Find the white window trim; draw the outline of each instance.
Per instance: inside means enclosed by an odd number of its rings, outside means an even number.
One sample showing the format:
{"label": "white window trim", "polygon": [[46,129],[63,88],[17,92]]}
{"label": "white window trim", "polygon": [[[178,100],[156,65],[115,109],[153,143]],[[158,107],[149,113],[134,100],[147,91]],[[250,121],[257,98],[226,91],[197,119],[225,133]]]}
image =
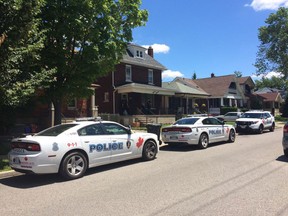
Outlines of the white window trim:
{"label": "white window trim", "polygon": [[109,92],[104,92],[104,102],[109,102]]}
{"label": "white window trim", "polygon": [[154,84],[154,73],[152,69],[148,69],[148,84]]}
{"label": "white window trim", "polygon": [[[131,65],[126,65],[125,68],[125,78],[126,82],[132,82],[132,69]],[[127,77],[127,71],[128,67],[130,70],[129,69],[130,72],[130,77]]]}
{"label": "white window trim", "polygon": [[68,110],[75,110],[77,107],[77,99],[75,98],[71,100],[71,103],[74,99],[74,105],[72,106],[70,106],[69,102],[67,105]]}

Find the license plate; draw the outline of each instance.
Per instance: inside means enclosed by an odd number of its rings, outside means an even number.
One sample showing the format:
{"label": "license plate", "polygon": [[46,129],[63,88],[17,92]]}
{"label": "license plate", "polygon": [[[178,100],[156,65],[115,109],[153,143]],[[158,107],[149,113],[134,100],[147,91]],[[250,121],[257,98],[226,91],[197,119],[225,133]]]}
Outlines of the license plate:
{"label": "license plate", "polygon": [[244,129],[245,127],[246,129],[246,125],[240,125],[240,127]]}
{"label": "license plate", "polygon": [[176,136],[170,136],[170,139],[173,140],[178,140],[178,137]]}
{"label": "license plate", "polygon": [[19,148],[14,148],[13,151],[19,153],[24,153],[25,149]]}

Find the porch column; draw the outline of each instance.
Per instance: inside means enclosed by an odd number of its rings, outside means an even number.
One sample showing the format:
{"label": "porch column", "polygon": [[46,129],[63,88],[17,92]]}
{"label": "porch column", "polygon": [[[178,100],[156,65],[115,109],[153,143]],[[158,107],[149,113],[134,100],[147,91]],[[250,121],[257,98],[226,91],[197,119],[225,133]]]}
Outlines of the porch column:
{"label": "porch column", "polygon": [[[90,88],[93,90],[93,94],[91,96],[90,100],[91,102],[90,107],[91,113],[91,117],[97,117],[98,115],[98,111],[96,107],[95,104],[95,93],[96,85],[93,84],[92,83]],[[97,110],[97,112],[95,111]]]}

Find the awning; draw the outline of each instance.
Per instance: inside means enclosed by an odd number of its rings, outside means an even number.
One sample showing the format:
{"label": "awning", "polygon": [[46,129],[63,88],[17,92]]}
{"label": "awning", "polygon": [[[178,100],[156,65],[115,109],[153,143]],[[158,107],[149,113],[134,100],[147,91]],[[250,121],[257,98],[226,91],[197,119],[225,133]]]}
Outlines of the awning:
{"label": "awning", "polygon": [[136,83],[129,83],[131,84],[127,84],[120,86],[116,87],[116,89],[118,92],[119,93],[137,93],[148,94],[167,95],[172,96],[170,95],[175,95],[175,91],[173,90],[160,87],[151,85],[140,84]]}

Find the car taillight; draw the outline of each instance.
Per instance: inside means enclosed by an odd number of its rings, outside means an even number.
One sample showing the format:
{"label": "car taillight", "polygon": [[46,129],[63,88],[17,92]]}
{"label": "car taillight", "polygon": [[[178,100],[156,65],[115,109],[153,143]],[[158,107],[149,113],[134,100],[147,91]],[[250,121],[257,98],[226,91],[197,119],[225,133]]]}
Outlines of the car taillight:
{"label": "car taillight", "polygon": [[41,149],[40,145],[36,143],[32,143],[12,142],[11,145],[11,149],[20,148],[20,149],[24,149],[28,151],[41,151]]}
{"label": "car taillight", "polygon": [[164,128],[163,127],[162,132],[182,132],[186,133],[188,132],[192,132],[192,129],[188,127],[175,127],[171,128]]}
{"label": "car taillight", "polygon": [[288,124],[285,124],[283,128],[283,132],[286,133],[288,133]]}

